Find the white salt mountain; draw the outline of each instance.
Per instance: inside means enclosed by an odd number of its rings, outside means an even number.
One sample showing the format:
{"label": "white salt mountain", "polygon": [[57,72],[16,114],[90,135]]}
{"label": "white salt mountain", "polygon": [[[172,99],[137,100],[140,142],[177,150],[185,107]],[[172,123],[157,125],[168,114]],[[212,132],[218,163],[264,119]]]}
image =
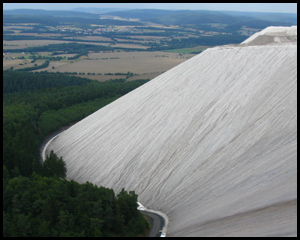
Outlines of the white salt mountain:
{"label": "white salt mountain", "polygon": [[135,191],[139,196],[139,201],[148,208],[155,209],[167,214],[170,221],[167,236],[297,236],[297,39],[297,26],[288,28],[270,27],[251,37],[240,45],[213,47],[177,66],[87,117],[62,133],[48,145],[47,152],[52,150],[64,159],[68,168],[67,177],[83,183],[87,181],[119,191],[123,188]]}

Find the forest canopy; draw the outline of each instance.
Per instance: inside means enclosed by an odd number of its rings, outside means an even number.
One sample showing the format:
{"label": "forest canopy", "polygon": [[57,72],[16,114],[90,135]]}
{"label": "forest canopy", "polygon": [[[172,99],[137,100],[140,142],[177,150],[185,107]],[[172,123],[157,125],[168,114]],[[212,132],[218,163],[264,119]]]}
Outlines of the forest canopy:
{"label": "forest canopy", "polygon": [[3,74],[3,237],[19,237],[26,236],[35,237],[48,236],[52,237],[79,236],[85,237],[108,236],[136,236],[144,233],[148,227],[148,223],[143,216],[137,209],[137,195],[132,191],[127,192],[123,189],[117,196],[112,189],[96,186],[90,183],[80,184],[76,182],[65,180],[67,169],[63,159],[52,152],[46,157],[45,161],[41,163],[39,148],[42,141],[47,135],[60,128],[80,120],[102,107],[146,82],[145,80],[128,82],[124,80],[118,80],[103,82],[59,74],[46,74],[5,70]]}

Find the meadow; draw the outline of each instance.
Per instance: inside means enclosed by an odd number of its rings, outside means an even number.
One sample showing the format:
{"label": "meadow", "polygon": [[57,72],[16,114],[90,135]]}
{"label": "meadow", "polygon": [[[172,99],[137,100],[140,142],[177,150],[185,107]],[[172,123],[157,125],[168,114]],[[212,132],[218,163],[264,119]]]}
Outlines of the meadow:
{"label": "meadow", "polygon": [[158,73],[166,71],[175,66],[181,63],[191,57],[193,55],[187,55],[183,57],[176,53],[152,52],[112,52],[108,53],[91,53],[86,57],[82,57],[77,61],[72,62],[72,61],[67,64],[63,64],[52,69],[51,64],[46,70],[50,72],[84,72],[85,74],[92,73],[96,74],[101,73],[102,75],[110,73],[125,73],[130,72],[138,74],[153,73]]}

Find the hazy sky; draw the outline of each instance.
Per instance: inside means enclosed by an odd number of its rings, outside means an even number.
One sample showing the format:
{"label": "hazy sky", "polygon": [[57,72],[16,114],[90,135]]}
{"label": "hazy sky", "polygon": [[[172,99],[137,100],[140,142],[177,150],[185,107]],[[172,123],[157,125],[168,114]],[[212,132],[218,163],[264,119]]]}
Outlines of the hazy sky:
{"label": "hazy sky", "polygon": [[263,12],[270,12],[293,13],[297,13],[297,3],[3,3],[3,10],[12,9],[20,9],[24,8],[35,9],[58,10],[68,10],[79,7],[110,8],[146,9],[147,8],[158,9],[181,10],[187,9],[192,10],[221,10],[240,11]]}

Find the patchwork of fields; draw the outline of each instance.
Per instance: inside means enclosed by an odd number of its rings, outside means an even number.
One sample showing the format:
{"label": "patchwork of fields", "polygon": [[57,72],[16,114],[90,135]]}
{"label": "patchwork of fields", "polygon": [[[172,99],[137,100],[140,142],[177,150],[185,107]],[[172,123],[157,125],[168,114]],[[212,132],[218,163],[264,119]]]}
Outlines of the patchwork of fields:
{"label": "patchwork of fields", "polygon": [[[194,56],[196,54],[186,54],[182,51],[165,52],[161,51],[149,52],[151,51],[130,51],[128,52],[120,50],[122,51],[108,51],[92,52],[77,59],[72,60],[68,60],[69,57],[72,57],[76,54],[63,54],[57,55],[64,58],[58,61],[51,61],[47,68],[40,69],[34,71],[42,71],[66,73],[67,72],[77,72],[77,76],[86,77],[100,81],[126,77],[126,75],[113,75],[116,73],[125,73],[130,72],[136,75],[127,80],[144,79],[151,79]],[[32,53],[27,52],[19,53],[14,53],[6,54],[3,60],[3,70],[10,69],[19,69],[27,67],[31,67],[35,64],[40,64],[45,61],[40,59],[35,63],[31,63]],[[13,41],[3,41],[3,49],[23,49],[27,47],[32,47],[43,46],[53,44],[69,43],[71,41],[47,40],[15,40]],[[139,49],[146,49],[146,47],[138,44],[118,43],[111,46],[115,47]],[[95,41],[99,40],[109,40],[109,38],[88,36],[86,39],[82,36],[81,40],[91,40]],[[50,57],[52,53],[50,52],[38,52],[37,55]],[[94,45],[100,45],[107,46],[111,44],[109,43],[93,42]],[[202,48],[196,48],[199,49],[204,49],[207,47],[203,46]],[[85,42],[77,42],[81,44]]]}
{"label": "patchwork of fields", "polygon": [[[47,71],[52,73],[56,72],[75,75],[101,81],[106,81],[112,79],[125,78],[129,81],[139,79],[151,79],[172,68],[192,57],[209,47],[202,45],[190,48],[166,50],[152,50],[150,46],[167,46],[172,39],[177,40],[197,36],[190,33],[190,29],[185,33],[182,28],[175,25],[165,26],[161,24],[150,24],[147,28],[138,29],[134,26],[113,26],[111,27],[92,24],[90,27],[95,29],[93,33],[88,29],[80,29],[75,27],[60,25],[53,27],[39,28],[39,24],[31,23],[12,23],[3,25],[3,30],[6,35],[3,39],[3,70],[9,69],[16,70],[42,65],[47,59],[51,62],[46,68],[41,68],[30,71],[35,72]],[[82,52],[87,51],[76,58],[76,53],[71,53],[65,50],[62,44],[73,44],[75,43],[81,44],[78,50],[82,47]],[[42,52],[36,48],[50,45],[61,45],[61,54],[45,50]],[[106,31],[120,31],[120,35],[108,34],[102,34]],[[86,51],[83,45],[91,45],[95,47]],[[99,50],[99,46],[107,47],[108,51],[104,51]],[[202,33],[203,31],[194,30],[191,32],[197,32]],[[97,31],[102,31],[101,35],[97,35]],[[125,74],[129,72],[133,74],[129,76]],[[60,59],[53,59],[58,56]],[[27,51],[26,48],[32,48]],[[35,29],[39,29],[36,33]]]}

